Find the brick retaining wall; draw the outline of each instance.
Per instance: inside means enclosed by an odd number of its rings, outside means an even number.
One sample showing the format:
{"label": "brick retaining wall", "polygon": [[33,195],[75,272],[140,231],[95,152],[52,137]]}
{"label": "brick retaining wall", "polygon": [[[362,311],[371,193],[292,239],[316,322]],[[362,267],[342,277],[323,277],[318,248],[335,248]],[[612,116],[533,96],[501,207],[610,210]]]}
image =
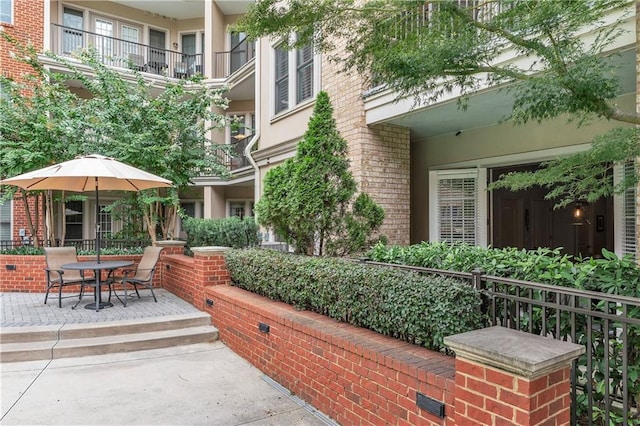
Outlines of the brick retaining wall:
{"label": "brick retaining wall", "polygon": [[[288,305],[230,286],[217,286],[206,288],[206,297],[213,301],[213,306],[204,308],[212,317],[212,322],[219,330],[221,340],[234,351],[301,398],[342,424],[447,425],[453,424],[453,418],[442,419],[416,406],[417,392],[446,403],[445,413],[453,413],[454,367],[454,358],[450,357],[364,329],[341,323],[322,315],[306,311],[297,311]],[[258,331],[259,322],[269,326],[269,333]]]}

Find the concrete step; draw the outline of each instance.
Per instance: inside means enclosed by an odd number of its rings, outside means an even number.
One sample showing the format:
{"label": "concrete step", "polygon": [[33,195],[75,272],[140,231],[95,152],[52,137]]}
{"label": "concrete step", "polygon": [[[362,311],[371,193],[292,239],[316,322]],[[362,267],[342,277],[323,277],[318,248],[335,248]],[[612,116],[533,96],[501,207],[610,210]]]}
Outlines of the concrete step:
{"label": "concrete step", "polygon": [[0,330],[0,362],[11,362],[62,358],[153,349],[214,341],[218,339],[218,330],[210,324],[209,314],[199,313],[105,323],[77,324],[37,327],[7,327]]}

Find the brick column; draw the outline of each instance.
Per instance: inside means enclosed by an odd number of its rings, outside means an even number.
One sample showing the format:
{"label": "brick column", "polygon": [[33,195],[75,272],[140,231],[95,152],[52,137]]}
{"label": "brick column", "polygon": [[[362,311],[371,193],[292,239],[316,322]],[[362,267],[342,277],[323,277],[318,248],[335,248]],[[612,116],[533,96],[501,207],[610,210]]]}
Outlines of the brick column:
{"label": "brick column", "polygon": [[586,351],[584,346],[530,334],[502,327],[488,328],[446,337],[443,342],[456,352],[455,398],[455,420],[458,425],[472,424],[477,425],[568,425],[570,421],[570,362]]}
{"label": "brick column", "polygon": [[193,302],[194,306],[201,310],[204,310],[205,304],[205,288],[214,285],[227,285],[230,281],[230,277],[225,264],[225,251],[229,249],[228,247],[210,246],[212,247],[196,247],[191,249],[194,255],[193,288]]}

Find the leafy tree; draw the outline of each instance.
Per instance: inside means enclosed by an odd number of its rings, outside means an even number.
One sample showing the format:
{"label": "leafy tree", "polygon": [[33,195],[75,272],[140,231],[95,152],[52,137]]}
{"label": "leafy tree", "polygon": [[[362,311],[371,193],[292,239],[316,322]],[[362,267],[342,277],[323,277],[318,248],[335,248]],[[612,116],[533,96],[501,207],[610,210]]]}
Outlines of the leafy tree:
{"label": "leafy tree", "polygon": [[[355,71],[366,76],[371,87],[382,85],[395,91],[399,97],[412,97],[416,103],[433,102],[454,89],[461,90],[460,108],[469,107],[467,96],[482,87],[503,85],[513,97],[513,109],[508,119],[515,124],[541,121],[566,115],[581,126],[596,118],[634,125],[640,124],[640,116],[634,111],[624,111],[614,102],[621,90],[617,74],[616,53],[610,46],[622,34],[621,19],[612,24],[605,23],[605,17],[613,11],[630,10],[633,2],[626,0],[578,0],[572,1],[502,0],[475,2],[407,0],[375,0],[359,2],[351,0],[263,0],[255,3],[237,25],[237,29],[245,32],[252,38],[271,36],[287,41],[292,33],[296,34],[295,48],[313,42],[315,46],[343,65],[344,71]],[[607,172],[612,165],[635,159],[640,153],[637,127],[627,127],[614,130],[598,137],[589,152],[547,163],[538,173],[508,175],[495,186],[517,190],[535,185],[553,188],[548,198],[557,197],[559,206],[577,199],[593,200],[637,184],[635,175],[615,188]],[[501,61],[501,56],[509,50],[528,60],[520,64]],[[585,42],[581,37],[585,28],[594,28],[592,42]]]}
{"label": "leafy tree", "polygon": [[362,194],[356,199],[354,210],[350,209],[356,190],[356,183],[349,169],[346,140],[338,133],[333,115],[333,109],[326,92],[320,92],[317,96],[313,114],[309,121],[308,128],[299,144],[295,157],[270,170],[264,179],[264,194],[256,205],[257,218],[261,225],[272,227],[276,233],[295,246],[296,252],[311,255],[315,253],[332,255],[352,253],[364,249],[369,235],[380,227],[384,218],[384,211],[366,195]]}
{"label": "leafy tree", "polygon": [[[47,52],[47,57],[66,69],[64,73],[53,72],[43,66],[34,48],[21,45],[5,33],[0,32],[0,40],[13,48],[16,58],[30,65],[34,73],[19,83],[0,76],[5,95],[0,102],[0,167],[3,177],[12,176],[72,158],[80,154],[101,153],[171,180],[175,187],[161,190],[149,190],[131,194],[131,202],[141,214],[151,238],[155,241],[157,225],[161,228],[163,238],[171,239],[179,206],[178,191],[188,186],[191,180],[202,172],[223,177],[228,175],[227,169],[220,161],[216,151],[228,147],[212,144],[209,138],[210,131],[226,125],[224,117],[214,112],[214,108],[226,109],[227,103],[220,90],[213,89],[203,84],[201,78],[177,81],[165,79],[163,90],[156,88],[136,71],[118,71],[101,63],[94,50],[81,51],[73,61]],[[67,85],[70,80],[79,82],[89,95],[80,96]],[[11,196],[15,189],[8,187],[4,198]]]}

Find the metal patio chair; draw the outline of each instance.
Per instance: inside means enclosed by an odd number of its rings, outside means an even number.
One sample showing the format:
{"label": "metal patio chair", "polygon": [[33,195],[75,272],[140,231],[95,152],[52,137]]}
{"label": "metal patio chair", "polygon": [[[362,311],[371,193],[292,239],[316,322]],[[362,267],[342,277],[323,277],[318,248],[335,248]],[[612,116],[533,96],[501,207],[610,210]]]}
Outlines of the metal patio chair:
{"label": "metal patio chair", "polygon": [[[92,285],[95,281],[95,277],[85,277],[83,271],[73,270],[62,270],[61,265],[78,262],[76,247],[44,247],[46,266],[45,270],[47,282],[46,285],[46,292],[44,304],[46,304],[51,289],[58,288],[59,307],[61,308],[61,301],[63,298],[76,297],[80,298],[82,294],[82,288],[86,285]],[[76,286],[80,285],[81,290],[79,295],[68,296],[62,297],[62,291],[63,287],[72,286]]]}
{"label": "metal patio chair", "polygon": [[137,295],[140,300],[140,295],[138,291],[138,286],[144,287],[150,290],[155,302],[158,302],[153,290],[153,279],[157,264],[159,260],[160,254],[163,248],[150,246],[145,248],[141,261],[135,269],[124,269],[124,276],[115,278],[114,281],[121,283],[124,293],[124,299],[123,303],[126,308],[128,299],[127,288],[128,285],[132,285]]}

